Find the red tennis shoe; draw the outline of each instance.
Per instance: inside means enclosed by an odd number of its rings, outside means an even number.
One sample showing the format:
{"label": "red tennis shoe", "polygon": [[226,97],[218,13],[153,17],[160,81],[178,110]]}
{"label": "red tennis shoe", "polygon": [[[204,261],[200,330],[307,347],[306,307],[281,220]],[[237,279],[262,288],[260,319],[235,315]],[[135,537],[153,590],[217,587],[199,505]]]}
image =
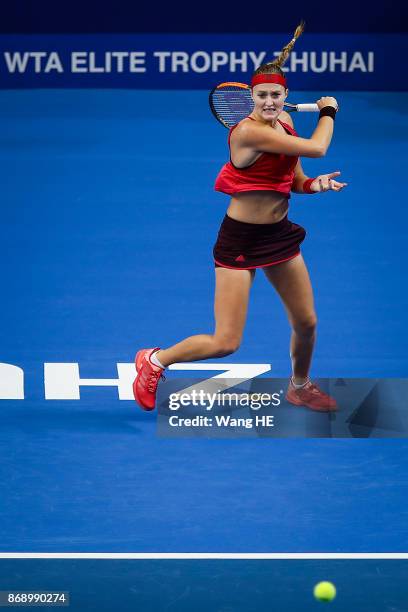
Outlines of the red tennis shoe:
{"label": "red tennis shoe", "polygon": [[287,401],[298,406],[305,406],[313,410],[323,412],[331,412],[337,410],[337,404],[334,398],[324,392],[315,384],[310,381],[303,387],[297,389],[295,388],[291,378],[288,388],[286,396]]}
{"label": "red tennis shoe", "polygon": [[160,380],[165,378],[163,373],[164,369],[157,366],[150,361],[151,354],[161,349],[157,347],[152,349],[142,349],[136,354],[135,363],[137,374],[133,384],[133,390],[135,401],[145,410],[150,411],[155,408],[157,387]]}

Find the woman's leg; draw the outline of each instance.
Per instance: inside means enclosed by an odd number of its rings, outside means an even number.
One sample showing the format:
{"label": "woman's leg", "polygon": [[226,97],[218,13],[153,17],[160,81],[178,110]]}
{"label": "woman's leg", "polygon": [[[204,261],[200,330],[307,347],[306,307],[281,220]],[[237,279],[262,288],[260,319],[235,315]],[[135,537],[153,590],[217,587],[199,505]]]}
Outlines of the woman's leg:
{"label": "woman's leg", "polygon": [[301,384],[307,380],[309,373],[316,334],[316,316],[314,307],[313,292],[308,272],[302,256],[300,255],[286,262],[263,268],[266,276],[278,292],[285,306],[292,329],[290,345],[290,352],[292,361],[293,379],[296,384]]}
{"label": "woman's leg", "polygon": [[242,336],[245,324],[250,290],[255,273],[253,270],[235,270],[218,267],[215,269],[216,281],[214,311],[216,324],[214,334],[203,334],[191,336],[166,349],[158,351],[155,355],[165,367],[173,363],[202,360],[213,357],[222,357],[232,353],[238,349]]}

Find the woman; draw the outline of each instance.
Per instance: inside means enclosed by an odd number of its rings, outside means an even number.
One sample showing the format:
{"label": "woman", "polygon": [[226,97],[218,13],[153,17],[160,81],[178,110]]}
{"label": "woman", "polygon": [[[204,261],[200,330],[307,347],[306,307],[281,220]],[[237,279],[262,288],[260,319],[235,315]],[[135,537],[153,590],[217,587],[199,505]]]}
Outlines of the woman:
{"label": "woman", "polygon": [[259,66],[252,78],[253,112],[231,130],[229,138],[230,160],[222,169],[217,178],[215,188],[232,196],[214,248],[214,256],[216,269],[215,314],[216,325],[214,333],[192,336],[167,349],[143,349],[136,354],[137,375],[133,385],[135,399],[143,409],[150,410],[154,409],[157,386],[165,368],[172,363],[193,361],[229,355],[238,349],[245,324],[250,289],[257,268],[261,268],[280,296],[285,306],[292,329],[290,352],[293,370],[286,397],[289,402],[320,411],[336,410],[336,402],[308,379],[315,339],[316,321],[311,283],[299,247],[305,236],[305,229],[289,221],[287,216],[290,191],[311,194],[320,191],[340,191],[346,184],[334,180],[341,172],[334,172],[309,179],[304,173],[298,156],[323,157],[330,146],[338,104],[333,97],[324,97],[317,101],[320,112],[318,124],[310,139],[298,138],[290,116],[282,109],[288,92],[282,67],[303,29],[303,22],[296,30],[294,37],[274,62]]}

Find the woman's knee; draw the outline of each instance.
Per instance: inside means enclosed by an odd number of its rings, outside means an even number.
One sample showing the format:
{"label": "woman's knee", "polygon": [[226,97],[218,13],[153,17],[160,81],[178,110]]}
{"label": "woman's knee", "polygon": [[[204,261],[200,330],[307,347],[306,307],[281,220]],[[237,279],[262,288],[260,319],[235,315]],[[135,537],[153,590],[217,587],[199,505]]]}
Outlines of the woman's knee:
{"label": "woman's knee", "polygon": [[299,318],[292,321],[292,327],[295,332],[300,335],[305,336],[312,336],[315,332],[317,325],[317,318],[315,313],[311,313],[300,318]]}
{"label": "woman's knee", "polygon": [[240,346],[241,342],[241,338],[237,336],[231,335],[233,336],[220,336],[214,335],[215,350],[219,356],[226,356],[231,354],[237,351]]}

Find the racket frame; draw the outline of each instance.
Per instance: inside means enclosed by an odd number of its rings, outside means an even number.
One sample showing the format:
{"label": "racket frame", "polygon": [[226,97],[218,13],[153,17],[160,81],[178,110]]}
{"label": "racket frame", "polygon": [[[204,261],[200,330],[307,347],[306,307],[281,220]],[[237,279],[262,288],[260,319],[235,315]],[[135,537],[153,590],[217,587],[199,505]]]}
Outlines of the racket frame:
{"label": "racket frame", "polygon": [[[209,93],[209,105],[212,112],[214,116],[222,125],[228,129],[231,129],[232,125],[228,124],[217,112],[214,105],[213,100],[213,96],[215,91],[223,87],[232,86],[239,88],[246,91],[251,90],[251,87],[247,84],[232,81],[230,82],[224,82],[215,86]],[[293,104],[285,101],[284,106],[285,110],[289,113],[299,111],[299,106],[303,105]],[[246,117],[243,117],[233,125],[235,125]],[[248,113],[252,112],[253,108]]]}

